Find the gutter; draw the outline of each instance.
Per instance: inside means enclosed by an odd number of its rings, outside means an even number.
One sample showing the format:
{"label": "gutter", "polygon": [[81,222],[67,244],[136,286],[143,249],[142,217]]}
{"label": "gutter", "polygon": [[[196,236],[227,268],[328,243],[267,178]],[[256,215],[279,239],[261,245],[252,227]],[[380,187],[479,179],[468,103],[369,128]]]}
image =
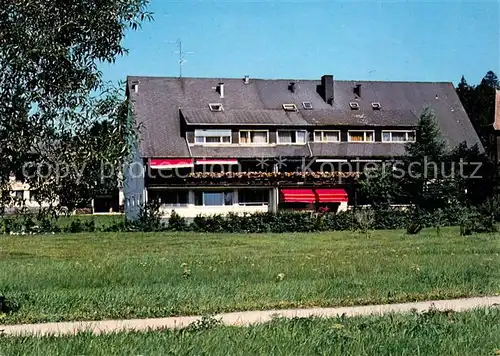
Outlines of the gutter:
{"label": "gutter", "polygon": [[311,146],[310,148],[310,143],[308,140],[307,145],[311,158],[313,156]]}
{"label": "gutter", "polygon": [[190,158],[194,157],[192,155],[192,153],[188,140],[187,142],[187,138],[185,138],[186,144],[187,145],[190,157]]}

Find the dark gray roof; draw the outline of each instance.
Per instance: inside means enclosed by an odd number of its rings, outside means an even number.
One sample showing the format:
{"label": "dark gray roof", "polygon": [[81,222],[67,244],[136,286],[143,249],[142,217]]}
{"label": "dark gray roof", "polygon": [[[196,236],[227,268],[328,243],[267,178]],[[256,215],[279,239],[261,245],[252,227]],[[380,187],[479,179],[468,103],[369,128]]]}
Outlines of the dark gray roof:
{"label": "dark gray roof", "polygon": [[261,126],[265,125],[280,126],[295,126],[308,125],[308,123],[303,119],[299,113],[295,112],[287,112],[282,109],[278,110],[265,110],[231,109],[220,112],[212,112],[206,108],[196,109],[181,108],[182,115],[188,124],[202,125],[206,124],[227,125],[233,126],[238,124],[245,125],[257,125]]}
{"label": "dark gray roof", "polygon": [[195,146],[191,147],[192,156],[198,158],[208,157],[227,158],[251,158],[274,157],[291,157],[295,156],[304,157],[310,156],[310,152],[307,145],[274,145],[276,146],[262,147],[241,146],[231,147],[219,147]]}
{"label": "dark gray roof", "polygon": [[322,109],[318,110],[305,110],[300,113],[310,125],[324,125],[347,126],[353,126],[357,125],[364,126],[402,126],[413,127],[418,124],[418,114],[410,110],[398,109],[400,110],[390,110],[386,109],[376,110],[353,110],[347,111],[327,109]]}
{"label": "dark gray roof", "polygon": [[[425,107],[431,107],[435,112],[442,132],[451,148],[464,141],[469,145],[477,144],[482,148],[480,141],[451,83],[414,82],[342,81],[334,80],[334,100],[332,106],[325,102],[317,90],[322,80],[273,80],[251,79],[248,85],[242,79],[198,78],[129,77],[127,85],[136,120],[144,126],[140,134],[141,143],[140,148],[143,157],[190,157],[190,152],[186,140],[181,134],[180,108],[185,115],[189,124],[198,125],[220,124],[245,125],[254,125],[261,119],[263,124],[302,126],[412,126],[416,125],[419,115]],[[221,113],[209,112],[208,103],[223,103],[225,112]],[[295,103],[300,110],[296,113],[285,113],[282,109],[282,104]],[[213,89],[221,81],[225,85],[225,97],[221,99],[219,94]],[[341,143],[341,147],[348,146],[349,150],[360,150],[359,143]],[[361,84],[361,97],[357,98],[352,90],[356,84]],[[348,103],[352,101],[358,101],[360,110],[351,110]],[[310,101],[314,110],[304,110],[301,104],[305,101]],[[380,111],[372,110],[371,102],[379,102],[382,107]],[[241,155],[246,154],[248,148],[232,147],[228,150],[241,150]],[[296,89],[293,94],[288,88],[291,81],[296,82]],[[367,150],[377,150],[378,144],[372,142]],[[131,89],[132,83],[138,83],[138,93]],[[384,142],[382,152],[391,145]],[[198,151],[200,147],[192,147],[193,153]],[[269,147],[267,152],[277,148]]]}
{"label": "dark gray roof", "polygon": [[384,143],[380,142],[364,143],[357,142],[353,143],[344,142],[340,143],[318,143],[310,142],[310,146],[313,156],[318,157],[326,157],[326,156],[339,158],[344,157],[356,158],[377,157],[399,157],[405,154],[405,145],[401,143]]}

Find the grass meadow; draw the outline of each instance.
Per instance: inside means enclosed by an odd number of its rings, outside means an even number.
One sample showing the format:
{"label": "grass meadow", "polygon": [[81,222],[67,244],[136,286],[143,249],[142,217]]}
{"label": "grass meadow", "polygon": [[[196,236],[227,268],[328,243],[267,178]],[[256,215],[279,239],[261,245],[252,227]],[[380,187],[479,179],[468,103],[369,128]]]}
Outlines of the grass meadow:
{"label": "grass meadow", "polygon": [[20,308],[16,313],[0,314],[0,324],[77,320],[94,320],[116,318],[136,318],[202,314],[246,310],[322,306],[340,306],[451,298],[498,294],[500,290],[500,234],[481,234],[461,238],[457,228],[444,228],[439,237],[434,230],[425,230],[418,235],[410,236],[403,231],[374,231],[368,236],[352,232],[333,232],[313,234],[254,234],[138,233],[94,233],[28,236],[0,236],[0,293],[19,304]]}
{"label": "grass meadow", "polygon": [[0,355],[114,355],[293,355],[419,355],[434,356],[451,355],[484,356],[500,354],[500,309],[489,309],[461,313],[431,312],[420,314],[405,314],[371,317],[320,319],[295,319],[289,320],[279,319],[266,324],[242,328],[234,327],[213,326],[209,323],[195,325],[183,330],[168,330],[142,333],[132,332],[96,336],[88,333],[82,333],[75,336],[53,337],[5,337],[0,340]]}

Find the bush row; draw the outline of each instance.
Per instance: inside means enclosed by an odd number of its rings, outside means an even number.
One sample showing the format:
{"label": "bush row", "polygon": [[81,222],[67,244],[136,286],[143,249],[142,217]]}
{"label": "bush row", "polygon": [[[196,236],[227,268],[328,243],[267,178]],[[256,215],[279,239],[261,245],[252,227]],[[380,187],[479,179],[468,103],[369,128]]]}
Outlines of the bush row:
{"label": "bush row", "polygon": [[160,215],[155,206],[145,206],[136,221],[118,221],[103,227],[96,227],[94,220],[83,221],[76,219],[66,226],[60,227],[55,224],[54,220],[46,219],[37,222],[29,216],[12,219],[2,219],[1,232],[6,233],[57,233],[61,232],[70,233],[103,231],[108,232],[133,231],[187,231],[217,233],[273,233],[359,230],[363,231],[385,229],[407,229],[409,233],[418,233],[423,227],[461,226],[464,235],[476,232],[495,231],[495,216],[487,206],[476,208],[467,208],[451,204],[447,209],[439,209],[432,212],[423,212],[410,209],[405,210],[394,208],[377,209],[367,208],[336,213],[315,214],[302,212],[257,213],[240,215],[231,213],[224,215],[196,216],[191,223],[173,211],[167,223],[162,222]]}

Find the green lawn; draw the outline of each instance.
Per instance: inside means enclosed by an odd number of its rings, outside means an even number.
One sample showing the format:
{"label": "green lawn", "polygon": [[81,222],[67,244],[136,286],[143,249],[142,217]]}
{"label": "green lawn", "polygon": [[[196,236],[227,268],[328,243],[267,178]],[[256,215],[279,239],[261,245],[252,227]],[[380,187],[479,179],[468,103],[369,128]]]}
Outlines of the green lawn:
{"label": "green lawn", "polygon": [[107,233],[34,236],[0,236],[0,292],[21,305],[19,312],[0,316],[0,323],[36,322],[87,319],[123,318],[202,314],[239,310],[321,306],[333,306],[450,298],[500,293],[500,234],[489,234],[460,237],[457,229],[447,227],[438,237],[434,230],[427,230],[416,236],[408,236],[402,231],[373,231],[370,238],[357,233],[337,232],[314,234],[262,234],[250,235],[175,233]]}
{"label": "green lawn", "polygon": [[96,336],[86,333],[74,336],[33,338],[13,338],[7,337],[0,339],[0,355],[7,355],[194,355],[374,355],[422,355],[431,356],[456,355],[479,356],[498,355],[500,351],[500,309],[491,309],[462,313],[450,313],[432,312],[428,313],[356,318],[275,320],[267,324],[244,328],[215,326],[211,328],[192,327],[182,331],[170,330],[142,333],[124,333]]}

